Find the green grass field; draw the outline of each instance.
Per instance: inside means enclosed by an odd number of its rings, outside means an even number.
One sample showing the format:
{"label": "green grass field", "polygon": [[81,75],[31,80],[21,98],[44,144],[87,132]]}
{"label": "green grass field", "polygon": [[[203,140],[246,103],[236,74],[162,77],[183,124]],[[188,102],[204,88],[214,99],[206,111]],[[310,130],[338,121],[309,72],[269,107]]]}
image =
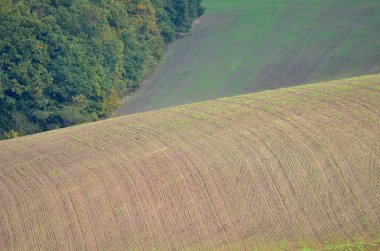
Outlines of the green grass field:
{"label": "green grass field", "polygon": [[176,42],[169,48],[158,70],[145,82],[137,93],[127,98],[126,103],[115,113],[120,115],[206,100],[303,83],[307,83],[380,72],[380,2],[376,0],[312,0],[308,1],[298,0],[205,0],[206,13],[194,27],[192,31]]}

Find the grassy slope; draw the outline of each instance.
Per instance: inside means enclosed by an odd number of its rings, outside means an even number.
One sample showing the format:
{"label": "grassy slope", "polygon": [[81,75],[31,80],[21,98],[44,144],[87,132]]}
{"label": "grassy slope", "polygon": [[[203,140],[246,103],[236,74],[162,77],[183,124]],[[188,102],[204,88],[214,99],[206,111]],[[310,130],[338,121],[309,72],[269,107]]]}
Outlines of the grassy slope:
{"label": "grassy slope", "polygon": [[207,8],[206,14],[201,20],[201,24],[196,25],[191,33],[174,44],[168,51],[159,69],[144,85],[137,95],[130,97],[117,113],[121,115],[198,101],[206,100],[303,83],[329,80],[380,72],[380,2],[375,0],[350,1],[344,0],[312,0],[306,2],[302,0],[286,0],[282,1],[266,0],[205,0],[204,4]]}
{"label": "grassy slope", "polygon": [[319,248],[348,241],[369,241],[368,248],[375,250],[380,240],[380,90],[380,75],[375,75],[320,84],[302,86],[228,98],[117,118],[0,142],[0,250],[54,250],[59,249],[96,250],[147,249],[155,247],[159,249],[200,248],[204,247],[221,248],[235,247],[241,249],[255,246],[261,249],[272,248],[286,249],[306,246]]}

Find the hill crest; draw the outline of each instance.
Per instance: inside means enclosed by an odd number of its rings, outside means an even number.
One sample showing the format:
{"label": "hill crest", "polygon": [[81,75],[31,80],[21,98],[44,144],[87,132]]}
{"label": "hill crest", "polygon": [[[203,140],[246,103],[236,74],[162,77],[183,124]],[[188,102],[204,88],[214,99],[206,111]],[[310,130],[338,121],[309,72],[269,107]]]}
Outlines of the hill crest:
{"label": "hill crest", "polygon": [[305,244],[317,248],[352,240],[375,241],[379,238],[380,179],[380,75],[368,76],[239,96],[121,117],[0,142],[0,249],[19,250],[42,249],[88,249],[92,250],[149,249],[215,248],[284,247],[296,248]]}

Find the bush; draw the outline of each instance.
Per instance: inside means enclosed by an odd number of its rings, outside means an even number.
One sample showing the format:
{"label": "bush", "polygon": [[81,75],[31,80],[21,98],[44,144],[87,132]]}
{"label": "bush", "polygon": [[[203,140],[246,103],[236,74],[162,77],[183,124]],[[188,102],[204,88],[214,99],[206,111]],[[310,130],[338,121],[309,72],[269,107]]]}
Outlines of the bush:
{"label": "bush", "polygon": [[65,127],[69,126],[86,122],[88,119],[79,111],[78,111],[76,107],[69,107],[71,106],[61,109],[63,110],[59,112],[59,116],[62,121],[62,125]]}

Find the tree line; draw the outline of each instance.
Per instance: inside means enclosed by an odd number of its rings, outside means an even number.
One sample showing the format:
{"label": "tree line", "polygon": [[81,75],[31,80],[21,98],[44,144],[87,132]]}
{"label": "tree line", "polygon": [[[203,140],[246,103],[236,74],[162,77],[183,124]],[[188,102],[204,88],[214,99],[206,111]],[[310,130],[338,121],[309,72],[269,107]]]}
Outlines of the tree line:
{"label": "tree line", "polygon": [[137,88],[140,81],[154,69],[161,58],[166,45],[174,40],[178,32],[187,32],[191,27],[193,20],[205,13],[200,0],[22,0],[0,0],[0,138],[9,138],[68,126],[107,117],[120,103],[121,98],[127,93]]}

